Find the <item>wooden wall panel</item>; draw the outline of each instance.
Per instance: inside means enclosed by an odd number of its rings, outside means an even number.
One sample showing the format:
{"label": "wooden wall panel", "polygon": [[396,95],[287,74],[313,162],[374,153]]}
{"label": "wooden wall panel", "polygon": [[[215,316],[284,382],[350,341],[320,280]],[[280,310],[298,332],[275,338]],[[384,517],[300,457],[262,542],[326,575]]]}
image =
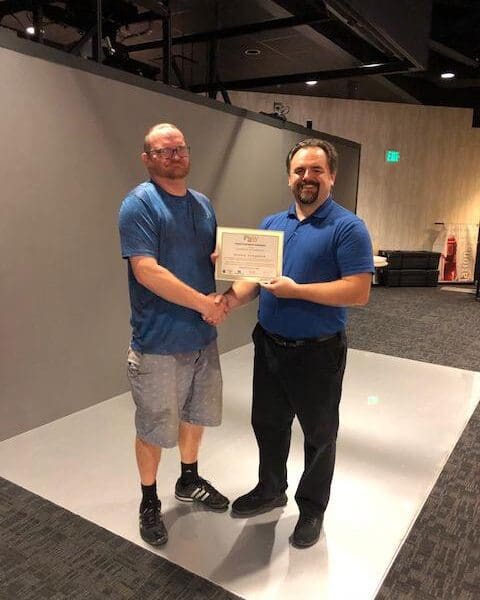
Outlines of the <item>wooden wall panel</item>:
{"label": "wooden wall panel", "polygon": [[[478,223],[480,219],[480,129],[471,128],[472,111],[467,109],[322,98],[246,92],[230,92],[233,104],[255,111],[273,112],[273,101],[279,101],[290,107],[288,120],[305,126],[307,120],[312,120],[314,129],[353,140],[362,144],[357,212],[366,221],[373,239],[374,249],[431,249],[437,229],[433,224],[437,221],[460,223]],[[398,149],[402,155],[399,163],[385,163],[386,149]]]}

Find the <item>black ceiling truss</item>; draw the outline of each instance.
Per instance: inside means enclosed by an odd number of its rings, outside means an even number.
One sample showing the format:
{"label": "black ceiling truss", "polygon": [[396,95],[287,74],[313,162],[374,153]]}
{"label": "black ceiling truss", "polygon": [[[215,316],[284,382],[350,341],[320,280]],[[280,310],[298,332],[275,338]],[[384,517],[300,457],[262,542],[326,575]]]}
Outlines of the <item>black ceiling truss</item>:
{"label": "black ceiling truss", "polygon": [[172,69],[176,76],[181,88],[186,90],[186,85],[182,71],[178,64],[176,56],[172,55],[171,63]]}
{"label": "black ceiling truss", "polygon": [[34,0],[4,0],[0,5],[0,21],[4,17],[10,14],[14,14],[23,11],[28,11],[33,12],[34,8]]}
{"label": "black ceiling truss", "polygon": [[463,54],[439,42],[433,40],[429,40],[429,45],[431,49],[439,54],[451,59],[455,61],[477,69],[480,65],[478,61]]}
{"label": "black ceiling truss", "polygon": [[[91,41],[92,49],[92,59],[155,79],[160,71],[156,67],[130,59],[126,52],[121,52],[123,45],[115,43],[119,28],[149,18],[162,21],[163,35],[163,67],[161,71],[164,83],[170,84],[172,59],[171,48],[171,20],[168,0],[151,2],[153,10],[139,18],[138,8],[123,0],[74,0],[70,2],[58,3],[51,0],[2,0],[0,4],[0,20],[6,16],[25,11],[32,13],[33,25],[35,29],[35,40],[67,51],[73,54],[80,54],[83,48]],[[80,39],[66,47],[47,41],[44,34],[44,23],[47,19],[50,22],[59,23],[76,29],[80,35]],[[19,36],[27,37],[25,31],[18,31]],[[107,44],[107,53],[103,50]]]}
{"label": "black ceiling truss", "polygon": [[103,35],[102,12],[102,0],[91,0],[93,7],[95,11],[95,17],[96,21],[93,29],[92,46],[93,59],[97,62],[102,62],[103,56],[103,50],[102,45]]}
{"label": "black ceiling truss", "polygon": [[371,67],[362,65],[362,66],[341,69],[337,69],[294,74],[228,81],[218,82],[208,85],[200,84],[190,86],[190,90],[197,93],[209,91],[212,87],[217,90],[222,86],[230,90],[243,90],[281,84],[305,82],[311,80],[330,80],[369,75],[388,74],[405,72],[412,66],[409,61],[397,61],[385,62]]}
{"label": "black ceiling truss", "polygon": [[[324,20],[315,15],[308,17],[290,17],[265,21],[210,31],[178,36],[172,38],[172,45],[199,43],[202,42],[208,42],[212,39],[224,39],[266,31],[285,28],[289,28],[304,25],[310,25]],[[159,48],[163,48],[164,40],[154,40],[149,42],[125,46],[125,49],[131,52],[141,51]]]}
{"label": "black ceiling truss", "polygon": [[[264,31],[308,25],[330,38],[343,38],[346,49],[352,50],[350,41],[354,36],[349,28],[330,17],[326,17],[324,12],[312,12],[312,6],[308,11],[302,10],[299,14],[289,17],[196,33],[175,37],[171,41],[172,45],[200,43],[207,42],[208,54],[206,83],[192,85],[188,88],[195,93],[207,92],[210,98],[215,98],[218,91],[224,94],[226,89],[248,89],[274,85],[303,82],[310,80],[324,80],[369,75],[387,74],[407,71],[414,66],[409,62],[381,52],[376,48],[362,40],[356,42],[356,52],[360,54],[367,64],[375,63],[374,67],[362,66],[316,72],[227,81],[220,80],[216,68],[216,44],[217,40],[252,34]],[[163,39],[144,43],[122,46],[126,52],[131,53],[165,47]]]}
{"label": "black ceiling truss", "polygon": [[[229,0],[190,1],[168,0],[0,0],[0,24],[14,31],[20,36],[78,55],[87,56],[111,66],[172,85],[178,85],[193,92],[207,93],[213,99],[219,91],[226,102],[230,102],[226,89],[260,89],[273,92],[281,84],[285,93],[298,93],[298,87],[289,89],[289,84],[346,78],[351,85],[357,84],[356,78],[368,75],[383,75],[385,79],[425,104],[460,106],[479,106],[480,102],[480,0],[433,0],[429,61],[428,68],[423,71],[386,38],[382,36],[381,30],[352,11],[348,0],[275,0],[275,4],[287,11],[291,16],[222,27],[218,18],[220,7],[226,10],[230,24],[254,19],[244,3],[238,3],[239,14],[228,13]],[[219,40],[257,34],[264,31],[287,29],[306,25],[352,57],[348,68],[334,69],[327,65],[326,70],[264,77],[259,75],[275,71],[275,63],[246,71],[246,78],[240,79],[234,70],[218,73],[219,51],[225,51]],[[199,31],[194,18],[199,6],[215,7],[217,19],[205,19],[200,22],[209,22],[210,31]],[[188,75],[183,58],[202,65],[203,59],[193,60],[197,55],[195,44],[204,44],[206,55],[203,77],[198,67]],[[161,23],[161,39],[151,40],[148,36],[153,22]],[[173,46],[191,46],[191,58],[172,53]],[[148,51],[136,61],[135,53],[160,48],[157,59]],[[69,29],[68,35],[59,36],[57,27],[48,27],[54,23]],[[457,76],[449,80],[440,79],[440,74],[448,70]],[[172,26],[178,30],[192,33],[172,37]],[[26,25],[34,25],[34,36],[25,32]],[[123,35],[124,29],[132,26],[132,35]],[[13,16],[17,23],[13,23],[7,16]],[[296,70],[302,68],[297,61]],[[143,29],[141,23],[149,24]]]}
{"label": "black ceiling truss", "polygon": [[171,24],[171,16],[169,8],[169,0],[164,0],[162,8],[162,31],[164,43],[163,48],[163,66],[162,71],[163,81],[166,85],[170,85],[171,81],[171,61],[172,47]]}
{"label": "black ceiling truss", "polygon": [[76,42],[69,47],[68,52],[75,55],[79,55],[85,46],[93,37],[97,29],[97,23],[93,24],[86,33]]}
{"label": "black ceiling truss", "polygon": [[43,4],[38,0],[34,0],[32,3],[32,10],[33,26],[35,30],[35,40],[40,43],[43,43],[45,37],[44,24]]}
{"label": "black ceiling truss", "polygon": [[[172,46],[207,42],[208,61],[207,59],[206,83],[189,86],[192,92],[207,92],[210,97],[215,98],[218,91],[228,99],[227,89],[245,89],[313,80],[325,80],[356,76],[403,72],[412,67],[410,63],[383,54],[363,40],[357,41],[355,50],[361,61],[378,64],[372,68],[362,66],[324,71],[228,81],[222,81],[217,72],[217,40],[254,34],[260,32],[308,25],[329,38],[335,38],[336,43],[341,41],[344,48],[351,52],[351,41],[355,36],[340,22],[328,15],[324,3],[307,2],[292,16],[179,36],[171,38],[171,18],[168,1],[144,0],[137,2],[148,10],[140,14],[137,8],[129,12],[124,8],[121,21],[112,4],[113,0],[89,0],[87,8],[79,7],[80,0],[74,0],[70,6],[66,3],[64,9],[48,0],[8,0],[0,4],[0,14],[32,9],[34,5],[42,5],[42,13],[50,20],[77,28],[83,36],[68,49],[72,53],[78,53],[92,39],[93,59],[157,79],[158,69],[132,59],[130,54],[135,52],[162,48],[162,78],[165,84],[171,84],[171,67],[182,87],[186,86],[177,62],[172,62]],[[162,21],[162,39],[144,43],[127,45],[116,42],[118,28],[153,19]],[[107,36],[114,52],[104,58],[102,42]],[[102,16],[102,2],[104,8]]]}
{"label": "black ceiling truss", "polygon": [[151,14],[155,14],[160,17],[164,17],[168,16],[169,12],[169,0],[137,0],[136,4],[138,4],[145,8],[149,9]]}
{"label": "black ceiling truss", "polygon": [[[321,22],[311,23],[311,28],[316,31],[353,56],[363,63],[381,62],[386,56],[393,54],[389,51],[382,51],[356,34],[352,28],[353,22],[349,25],[334,17],[322,1],[321,6],[315,9],[323,14],[324,18]],[[311,10],[318,4],[311,0],[276,0],[276,3],[298,17],[304,15],[306,10]]]}
{"label": "black ceiling truss", "polygon": [[208,50],[207,65],[207,80],[208,96],[213,99],[216,99],[217,89],[214,85],[217,80],[217,38],[213,38],[208,41],[207,50]]}

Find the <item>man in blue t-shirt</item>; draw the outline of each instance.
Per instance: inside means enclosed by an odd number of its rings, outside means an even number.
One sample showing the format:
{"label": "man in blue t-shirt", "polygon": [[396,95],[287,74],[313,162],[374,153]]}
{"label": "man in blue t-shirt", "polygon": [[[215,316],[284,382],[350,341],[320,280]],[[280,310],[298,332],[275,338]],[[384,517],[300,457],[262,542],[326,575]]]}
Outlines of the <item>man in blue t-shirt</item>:
{"label": "man in blue t-shirt", "polygon": [[255,488],[232,503],[232,515],[246,518],[287,504],[287,465],[293,417],[297,416],[304,434],[305,467],[295,495],[300,515],[290,540],[295,547],[305,548],[315,544],[320,535],[324,513],[328,503],[334,467],[342,383],[346,360],[346,306],[367,304],[373,270],[373,256],[370,238],[363,221],[336,203],[331,196],[337,170],[337,152],[331,144],[323,140],[307,139],[294,146],[287,156],[288,181],[296,202],[286,211],[266,218],[260,228],[284,231],[283,276],[261,285],[248,282],[235,282],[226,295],[230,309],[245,304],[260,294],[258,322],[253,333],[255,349],[253,387],[252,424],[259,449],[259,482]]}
{"label": "man in blue t-shirt", "polygon": [[161,516],[161,504],[157,496],[156,481],[161,449],[179,445],[181,459],[181,475],[175,485],[175,496],[180,501],[197,502],[212,510],[224,511],[230,502],[208,482],[198,475],[197,459],[204,426],[215,426],[221,423],[222,385],[215,326],[225,318],[227,304],[215,294],[214,272],[211,257],[215,247],[216,221],[212,206],[204,195],[187,188],[186,181],[190,165],[190,153],[183,134],[175,125],[164,123],[153,126],[147,133],[141,158],[151,178],[139,185],[126,196],[120,208],[119,221],[122,255],[128,262],[128,275],[131,309],[132,338],[128,354],[128,375],[136,408],[135,418],[136,432],[135,452],[141,481],[140,532],[142,539],[155,546],[165,543],[169,537]]}

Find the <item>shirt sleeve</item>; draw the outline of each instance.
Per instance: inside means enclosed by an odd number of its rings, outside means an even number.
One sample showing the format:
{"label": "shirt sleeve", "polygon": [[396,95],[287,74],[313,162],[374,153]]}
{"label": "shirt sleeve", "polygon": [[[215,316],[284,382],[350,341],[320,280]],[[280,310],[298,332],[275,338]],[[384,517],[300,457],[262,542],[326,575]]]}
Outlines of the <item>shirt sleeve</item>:
{"label": "shirt sleeve", "polygon": [[273,221],[273,215],[272,215],[265,217],[262,221],[259,226],[259,229],[267,230],[270,229],[272,221]]}
{"label": "shirt sleeve", "polygon": [[208,197],[203,194],[200,194],[204,201],[203,203],[205,207],[205,208],[210,215],[216,228],[217,223],[216,214],[213,205],[211,201]]}
{"label": "shirt sleeve", "polygon": [[127,258],[134,256],[147,256],[158,257],[158,228],[151,212],[142,200],[138,196],[130,195],[126,197],[121,206],[119,214],[119,227],[122,257]]}
{"label": "shirt sleeve", "polygon": [[369,234],[363,221],[359,219],[342,227],[337,240],[336,255],[340,271],[342,277],[363,273],[374,273],[372,242]]}

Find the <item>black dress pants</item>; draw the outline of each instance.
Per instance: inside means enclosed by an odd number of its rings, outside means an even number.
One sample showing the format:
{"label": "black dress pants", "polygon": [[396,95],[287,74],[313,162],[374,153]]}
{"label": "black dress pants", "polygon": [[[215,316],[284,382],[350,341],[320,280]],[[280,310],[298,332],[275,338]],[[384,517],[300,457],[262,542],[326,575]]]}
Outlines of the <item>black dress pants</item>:
{"label": "black dress pants", "polygon": [[264,497],[275,497],[287,489],[287,461],[290,445],[292,420],[297,416],[304,435],[304,470],[297,489],[295,497],[301,513],[316,516],[323,514],[328,504],[335,460],[336,440],[339,422],[339,405],[346,359],[346,340],[344,331],[327,340],[294,347],[280,345],[257,324],[253,333],[255,349],[253,386],[252,423],[259,449],[259,481]]}

